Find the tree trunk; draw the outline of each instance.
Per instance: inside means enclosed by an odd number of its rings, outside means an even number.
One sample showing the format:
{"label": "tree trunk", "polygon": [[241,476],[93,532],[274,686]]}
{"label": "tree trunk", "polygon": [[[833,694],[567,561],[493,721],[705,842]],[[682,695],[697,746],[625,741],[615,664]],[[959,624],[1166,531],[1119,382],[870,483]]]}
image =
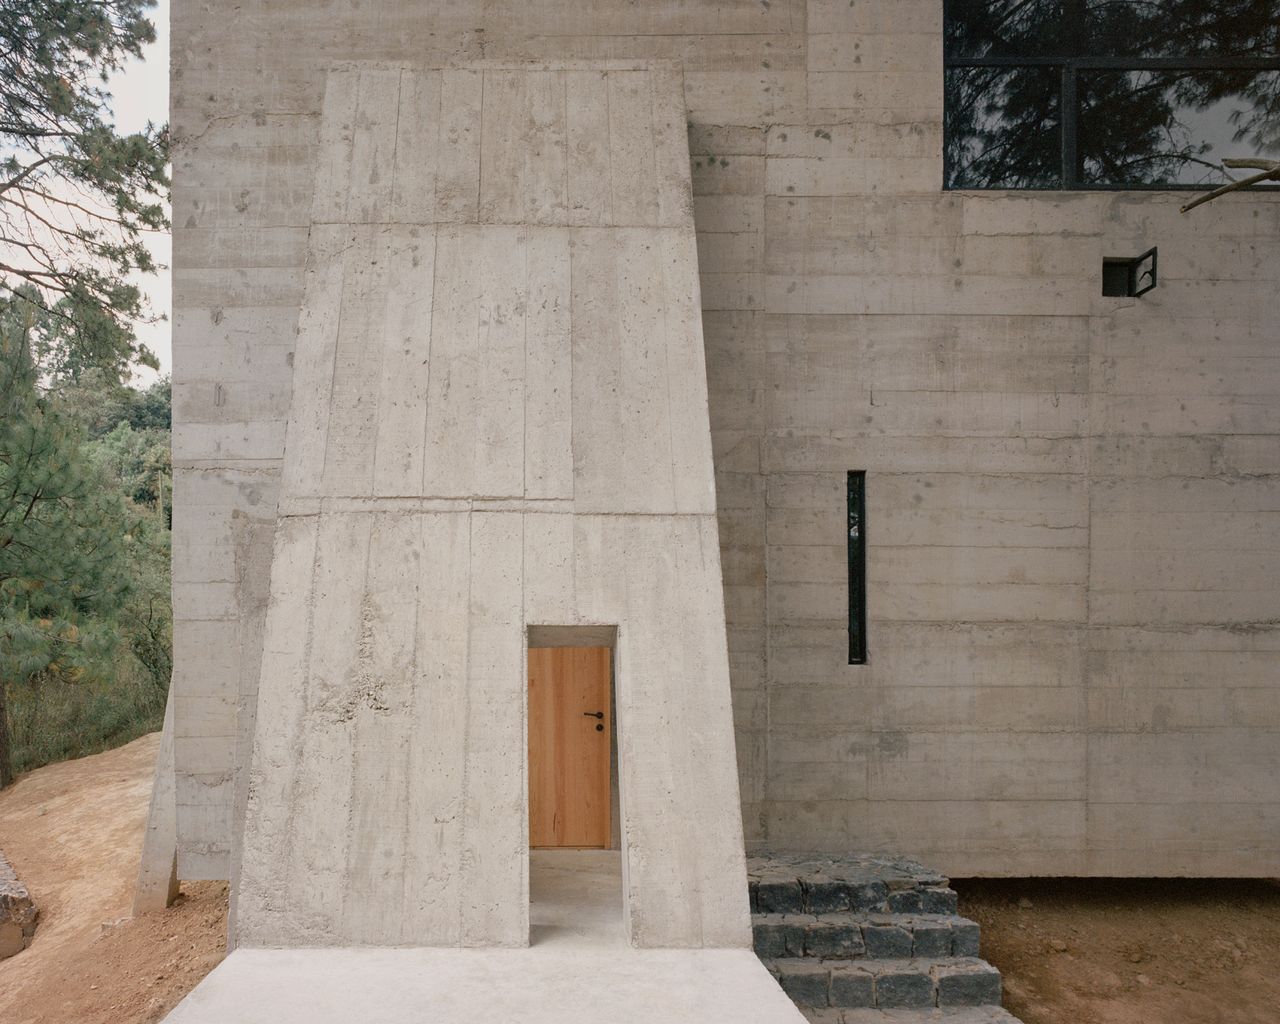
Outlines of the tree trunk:
{"label": "tree trunk", "polygon": [[10,733],[4,680],[0,678],[0,789],[7,787],[13,780],[13,774]]}

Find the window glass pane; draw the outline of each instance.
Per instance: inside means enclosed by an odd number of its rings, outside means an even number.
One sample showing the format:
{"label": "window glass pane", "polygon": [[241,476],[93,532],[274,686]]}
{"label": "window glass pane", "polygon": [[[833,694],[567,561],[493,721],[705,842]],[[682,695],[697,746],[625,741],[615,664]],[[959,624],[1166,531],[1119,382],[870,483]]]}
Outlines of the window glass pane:
{"label": "window glass pane", "polygon": [[1027,58],[1060,56],[1065,53],[1062,27],[1064,0],[948,0],[945,18],[946,56],[952,58],[1010,57]]}
{"label": "window glass pane", "polygon": [[1109,57],[1162,58],[1194,57],[1203,58],[1274,58],[1280,55],[1280,0],[992,0],[948,0],[944,21],[947,59],[1017,58],[1034,59]]}
{"label": "window glass pane", "polygon": [[1280,160],[1280,72],[1245,72],[1129,71],[1079,73],[1079,146],[1081,185],[1217,185],[1229,180],[1218,165],[1224,157],[1272,156]]}
{"label": "window glass pane", "polygon": [[1061,185],[1060,71],[1053,68],[955,68],[946,71],[945,175],[947,188],[1055,188]]}
{"label": "window glass pane", "polygon": [[1078,56],[1179,57],[1241,57],[1264,58],[1280,55],[1280,0],[1088,0],[1088,47]]}

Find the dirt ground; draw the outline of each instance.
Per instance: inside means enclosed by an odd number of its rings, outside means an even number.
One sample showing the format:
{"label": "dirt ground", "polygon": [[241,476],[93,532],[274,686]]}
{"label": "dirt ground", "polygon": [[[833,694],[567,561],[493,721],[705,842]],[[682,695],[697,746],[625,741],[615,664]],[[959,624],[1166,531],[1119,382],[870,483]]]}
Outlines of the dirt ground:
{"label": "dirt ground", "polygon": [[[161,1018],[223,958],[225,948],[226,886],[220,883],[185,883],[178,903],[168,911],[131,919],[129,914],[158,738],[154,733],[116,750],[34,771],[0,794],[0,846],[38,902],[42,915],[32,947],[0,964],[0,1020],[5,1024],[151,1024]],[[1280,945],[1280,883],[1272,881],[1084,880],[956,880],[963,913],[982,924],[982,954],[1004,972],[1006,1006],[1029,1024],[1264,1024],[1280,1018],[1280,975],[1274,964]]]}
{"label": "dirt ground", "polygon": [[1280,973],[1276,968],[1276,950],[1280,948],[1280,884],[1275,881],[1063,879],[1059,880],[956,880],[961,913],[982,925],[981,954],[1002,971],[1006,1007],[1028,1024],[1265,1024],[1280,1020]]}
{"label": "dirt ground", "polygon": [[0,963],[0,1019],[6,1024],[149,1024],[160,1019],[224,957],[227,888],[221,883],[184,883],[179,901],[168,912],[129,918],[159,736],[153,733],[116,750],[32,771],[0,794],[0,847],[41,908],[39,924],[31,947]]}

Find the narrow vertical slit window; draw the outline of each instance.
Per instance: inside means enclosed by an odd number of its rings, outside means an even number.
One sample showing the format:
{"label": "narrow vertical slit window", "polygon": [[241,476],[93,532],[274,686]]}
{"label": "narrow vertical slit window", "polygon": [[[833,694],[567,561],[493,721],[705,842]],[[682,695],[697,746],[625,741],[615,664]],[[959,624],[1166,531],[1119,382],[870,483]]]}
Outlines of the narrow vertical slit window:
{"label": "narrow vertical slit window", "polygon": [[847,475],[847,523],[849,664],[865,664],[867,660],[866,567],[866,538],[865,471],[849,471]]}

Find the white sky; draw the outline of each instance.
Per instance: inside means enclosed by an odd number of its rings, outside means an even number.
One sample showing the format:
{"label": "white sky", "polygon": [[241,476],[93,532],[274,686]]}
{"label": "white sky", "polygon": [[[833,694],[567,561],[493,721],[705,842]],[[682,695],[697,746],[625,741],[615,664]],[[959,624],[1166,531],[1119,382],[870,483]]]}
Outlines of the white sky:
{"label": "white sky", "polygon": [[[123,132],[138,131],[149,121],[160,125],[168,120],[169,88],[169,0],[160,0],[150,14],[156,28],[157,40],[144,51],[144,60],[134,62],[110,80],[108,88],[113,97],[112,108],[117,128]],[[168,268],[171,262],[171,236],[165,233],[154,235],[149,245],[156,261],[165,267],[160,273],[139,278],[138,282],[149,296],[154,311],[169,316],[171,312],[171,282]],[[158,355],[164,374],[171,369],[171,321],[166,319],[157,323],[137,325],[138,338]],[[147,370],[137,376],[136,383],[145,384],[154,379],[155,374]]]}

